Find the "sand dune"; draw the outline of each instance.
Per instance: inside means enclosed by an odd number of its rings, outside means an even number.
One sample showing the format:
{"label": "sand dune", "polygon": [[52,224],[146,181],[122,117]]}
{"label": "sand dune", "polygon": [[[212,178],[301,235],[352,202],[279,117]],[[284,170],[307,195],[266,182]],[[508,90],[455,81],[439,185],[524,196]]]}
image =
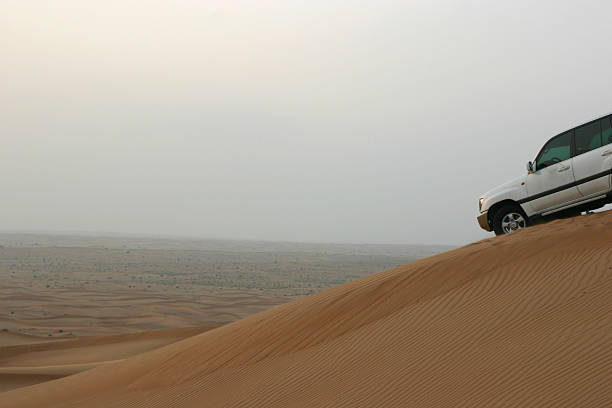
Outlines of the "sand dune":
{"label": "sand dune", "polygon": [[[214,328],[211,326],[200,326],[188,328],[160,330],[136,333],[106,336],[87,337],[76,339],[59,339],[53,340],[15,333],[3,333],[14,343],[19,343],[0,347],[0,392],[64,377],[140,354],[195,335]],[[40,342],[32,342],[36,337]]]}
{"label": "sand dune", "polygon": [[35,343],[58,340],[58,337],[46,337],[31,335],[23,333],[7,332],[0,332],[0,347],[10,345],[15,345]]}
{"label": "sand dune", "polygon": [[418,407],[608,407],[612,405],[612,212],[559,221],[525,230],[505,237],[493,238],[315,294],[149,352],[54,381],[0,394],[1,407]]}

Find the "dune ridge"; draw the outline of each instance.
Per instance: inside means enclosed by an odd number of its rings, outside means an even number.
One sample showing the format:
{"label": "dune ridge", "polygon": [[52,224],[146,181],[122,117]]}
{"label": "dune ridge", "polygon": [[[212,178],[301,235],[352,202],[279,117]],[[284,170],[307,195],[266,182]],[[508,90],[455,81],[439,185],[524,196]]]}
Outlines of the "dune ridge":
{"label": "dune ridge", "polygon": [[146,353],[57,380],[0,394],[3,407],[407,407],[577,407],[602,407],[612,405],[612,229],[612,211],[560,221],[485,240],[324,291]]}

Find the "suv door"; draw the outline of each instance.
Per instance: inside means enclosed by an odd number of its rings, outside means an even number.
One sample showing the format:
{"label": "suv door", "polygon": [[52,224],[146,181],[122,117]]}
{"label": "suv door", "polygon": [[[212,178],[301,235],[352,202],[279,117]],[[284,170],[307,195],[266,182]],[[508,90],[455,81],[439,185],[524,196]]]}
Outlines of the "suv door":
{"label": "suv door", "polygon": [[612,165],[612,130],[609,116],[602,119],[586,124],[575,129],[575,145],[574,158],[572,159],[574,175],[578,188],[583,197],[594,196],[608,192],[610,189],[610,171]]}
{"label": "suv door", "polygon": [[572,131],[568,131],[549,140],[544,146],[538,155],[535,162],[535,170],[527,176],[525,183],[528,196],[519,203],[527,203],[531,208],[533,213],[539,213],[562,206],[570,202],[580,199],[581,195],[574,183],[574,177],[571,164],[571,153]]}

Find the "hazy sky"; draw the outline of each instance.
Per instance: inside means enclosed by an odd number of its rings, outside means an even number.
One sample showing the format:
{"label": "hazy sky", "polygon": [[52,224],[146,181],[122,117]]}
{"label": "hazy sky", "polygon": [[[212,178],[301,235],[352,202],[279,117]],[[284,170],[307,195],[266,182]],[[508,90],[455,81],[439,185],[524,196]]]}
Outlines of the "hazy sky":
{"label": "hazy sky", "polygon": [[337,242],[462,244],[487,236],[476,224],[480,193],[519,175],[549,137],[583,120],[612,110],[612,3],[603,1],[492,2],[488,1],[227,1],[21,1],[0,1],[0,230],[74,230],[146,233],[223,238]]}

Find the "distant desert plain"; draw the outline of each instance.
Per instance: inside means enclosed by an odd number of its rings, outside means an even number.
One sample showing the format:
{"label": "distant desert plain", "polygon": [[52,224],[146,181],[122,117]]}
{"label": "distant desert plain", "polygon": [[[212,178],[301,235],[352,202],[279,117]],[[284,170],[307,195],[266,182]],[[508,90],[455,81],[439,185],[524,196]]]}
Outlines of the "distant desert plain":
{"label": "distant desert plain", "polygon": [[0,233],[0,392],[59,378],[160,347],[223,325],[312,293],[449,249],[443,246],[308,244],[280,242],[239,241],[82,234]]}
{"label": "distant desert plain", "polygon": [[[0,394],[2,408],[66,407],[380,407],[389,408],[412,407],[612,407],[612,211],[554,221],[483,241],[394,267],[393,252],[375,255],[368,252],[374,248],[323,250],[311,248],[271,254],[254,248],[239,253],[251,260],[231,263],[231,272],[215,274],[213,267],[201,288],[189,271],[210,254],[161,252],[152,249],[102,248],[82,250],[96,253],[79,259],[75,251],[69,258],[81,266],[71,269],[62,263],[55,271],[40,272],[40,260],[51,256],[24,245],[18,249],[5,244],[3,251],[19,255],[3,256],[3,262],[21,266],[3,266],[4,296],[16,293],[33,300],[32,308],[18,298],[3,302],[16,312],[3,314],[4,325],[12,324],[0,353],[0,363],[6,391]],[[268,270],[250,284],[238,283],[240,275],[252,276],[252,256]],[[51,306],[59,301],[66,305],[81,295],[80,306],[63,315]],[[127,334],[93,335],[99,323],[107,334],[115,323]],[[104,312],[93,312],[108,291],[112,299]],[[123,269],[131,262],[142,264],[135,279]],[[138,313],[121,315],[132,304],[146,323],[138,323]],[[72,283],[59,270],[81,276]],[[57,332],[59,326],[66,327],[75,340]],[[208,264],[220,264],[214,249]],[[162,327],[167,315],[168,326],[194,325],[190,328]],[[241,307],[227,307],[237,296]],[[351,262],[341,267],[332,263],[341,259]],[[386,263],[390,270],[371,274]],[[175,269],[169,266],[181,259],[183,267]],[[181,298],[184,302],[172,309],[172,301]],[[49,320],[44,319],[45,304],[49,304]],[[107,271],[99,275],[85,265]],[[62,324],[45,327],[57,317]],[[352,269],[351,282],[341,284]],[[104,283],[106,289],[92,290],[95,285]],[[167,259],[164,269],[154,266]],[[176,283],[169,271],[178,271]],[[215,292],[215,301],[204,301]],[[214,311],[226,307],[223,315]]]}

